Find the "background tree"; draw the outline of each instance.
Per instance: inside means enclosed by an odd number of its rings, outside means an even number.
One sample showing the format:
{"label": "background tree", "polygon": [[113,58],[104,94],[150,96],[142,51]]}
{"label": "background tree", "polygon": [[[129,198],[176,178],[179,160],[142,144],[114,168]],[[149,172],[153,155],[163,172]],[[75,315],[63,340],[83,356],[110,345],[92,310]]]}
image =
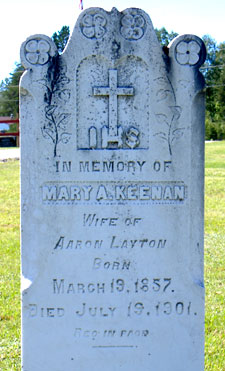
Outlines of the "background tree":
{"label": "background tree", "polygon": [[[18,63],[14,71],[10,75],[10,77],[5,79],[0,85],[0,116],[9,116],[17,118],[19,114],[19,81],[24,69],[22,65]],[[63,26],[61,30],[52,34],[52,38],[56,45],[60,54],[63,51],[66,45],[70,35],[70,31],[68,26]]]}
{"label": "background tree", "polygon": [[52,38],[56,45],[59,52],[60,53],[62,53],[65,48],[66,45],[68,41],[70,34],[70,30],[68,26],[63,26],[61,30],[57,32],[55,32],[52,36]]}
{"label": "background tree", "polygon": [[203,41],[205,42],[207,50],[207,58],[205,63],[201,70],[204,75],[206,82],[206,139],[210,139],[217,140],[225,139],[225,42],[218,45],[216,43],[210,36],[206,35],[207,36],[203,36]]}
{"label": "background tree", "polygon": [[160,29],[155,29],[156,34],[158,39],[162,46],[168,46],[168,44],[178,35],[175,31],[174,33],[172,30],[170,34],[164,27]]}
{"label": "background tree", "polygon": [[0,88],[0,116],[10,116],[16,118],[18,117],[19,109],[18,110],[19,98],[19,91],[18,87],[20,78],[24,70],[24,69],[21,64],[17,64],[15,69],[9,78],[5,79],[5,81],[1,83]]}

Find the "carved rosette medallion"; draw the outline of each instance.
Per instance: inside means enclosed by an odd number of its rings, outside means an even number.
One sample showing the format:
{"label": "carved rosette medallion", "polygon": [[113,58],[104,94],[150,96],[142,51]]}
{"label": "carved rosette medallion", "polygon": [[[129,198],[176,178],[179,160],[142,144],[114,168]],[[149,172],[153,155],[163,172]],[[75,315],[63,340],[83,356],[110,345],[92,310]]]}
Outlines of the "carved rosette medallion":
{"label": "carved rosette medallion", "polygon": [[57,49],[52,39],[45,35],[41,35],[38,34],[36,35],[31,36],[22,44],[21,49],[21,61],[25,68],[28,68],[36,66],[42,66],[48,63],[52,57],[57,55]]}
{"label": "carved rosette medallion", "polygon": [[206,55],[206,51],[205,46],[202,40],[198,37],[194,35],[183,35],[179,36],[173,40],[169,47],[170,49],[170,56],[174,55],[176,61],[179,65],[184,66],[188,66],[196,68],[198,68],[204,63]]}
{"label": "carved rosette medallion", "polygon": [[189,41],[182,41],[176,45],[176,59],[179,64],[183,65],[187,65],[187,64],[191,65],[191,66],[196,64],[199,62],[200,56],[201,47],[198,42],[197,42],[193,40]]}
{"label": "carved rosette medallion", "polygon": [[142,38],[144,34],[145,30],[145,21],[142,15],[138,14],[131,14],[131,13],[123,16],[121,20],[121,27],[120,31],[123,37],[128,40],[138,40]]}
{"label": "carved rosette medallion", "polygon": [[94,13],[96,14],[86,14],[82,19],[80,27],[83,35],[87,38],[92,39],[99,39],[103,37],[106,32],[106,23],[107,23],[106,19],[103,15],[99,13]]}
{"label": "carved rosette medallion", "polygon": [[47,41],[43,40],[36,40],[35,39],[28,41],[28,42],[25,47],[25,51],[26,59],[32,64],[38,64],[43,65],[48,62],[49,58],[49,55],[50,45]]}

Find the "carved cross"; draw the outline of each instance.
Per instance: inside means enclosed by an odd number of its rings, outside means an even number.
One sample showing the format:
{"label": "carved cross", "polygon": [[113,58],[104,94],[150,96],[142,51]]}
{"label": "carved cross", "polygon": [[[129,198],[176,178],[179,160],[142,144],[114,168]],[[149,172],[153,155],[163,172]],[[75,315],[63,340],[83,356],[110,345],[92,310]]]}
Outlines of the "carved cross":
{"label": "carved cross", "polygon": [[109,86],[105,87],[93,87],[93,95],[98,96],[108,96],[109,98],[109,129],[108,133],[110,137],[114,137],[118,135],[118,108],[117,97],[120,96],[130,96],[134,95],[134,88],[132,87],[118,87],[117,70],[109,70]]}

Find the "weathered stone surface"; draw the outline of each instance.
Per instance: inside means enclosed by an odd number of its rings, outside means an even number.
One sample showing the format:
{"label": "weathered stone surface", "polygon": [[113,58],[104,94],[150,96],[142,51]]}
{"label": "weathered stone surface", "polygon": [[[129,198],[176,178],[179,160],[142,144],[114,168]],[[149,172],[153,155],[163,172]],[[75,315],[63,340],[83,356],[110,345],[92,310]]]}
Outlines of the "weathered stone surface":
{"label": "weathered stone surface", "polygon": [[120,13],[114,9],[109,13],[99,8],[90,8],[81,13],[67,47],[60,57],[52,40],[45,35],[32,35],[21,46],[21,60],[26,69],[21,81],[21,185],[22,235],[23,367],[24,371],[116,370],[203,371],[204,325],[203,242],[203,201],[204,97],[203,93],[204,81],[198,70],[205,58],[205,46],[197,36],[185,35],[177,37],[165,52],[160,48],[149,16],[140,9],[127,9]]}

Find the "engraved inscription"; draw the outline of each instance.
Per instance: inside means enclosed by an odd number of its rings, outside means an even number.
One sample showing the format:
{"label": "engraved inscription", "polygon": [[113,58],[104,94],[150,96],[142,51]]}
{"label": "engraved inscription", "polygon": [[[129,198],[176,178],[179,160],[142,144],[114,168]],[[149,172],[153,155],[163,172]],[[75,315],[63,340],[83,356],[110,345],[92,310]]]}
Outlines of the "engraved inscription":
{"label": "engraved inscription", "polygon": [[84,303],[82,305],[80,309],[75,310],[76,315],[80,317],[87,315],[93,317],[108,317],[113,318],[115,315],[116,307],[97,307],[99,306],[91,307],[86,305],[88,304]]}
{"label": "engraved inscription", "polygon": [[101,270],[99,269],[108,270],[129,270],[131,265],[131,263],[129,260],[117,261],[103,261],[103,259],[98,257],[94,259],[93,264],[93,269],[96,270]]}
{"label": "engraved inscription", "polygon": [[[84,302],[81,303],[73,308],[74,317],[82,317],[84,316],[104,318],[114,318],[115,316],[134,317],[150,316],[155,318],[165,316],[163,317],[173,316],[177,317],[184,316],[197,316],[198,314],[194,309],[192,302],[180,300],[181,301],[167,300],[168,301],[148,302],[147,304],[144,302],[129,302],[123,307],[117,307],[112,305],[108,306],[100,306],[95,304],[91,306]],[[65,308],[52,306],[46,307],[42,307],[36,304],[28,304],[28,316],[31,318],[62,318],[66,316],[66,312]],[[138,331],[124,329],[117,333],[120,337],[139,336],[148,336],[148,330],[142,331],[138,330]],[[95,338],[100,332],[91,333],[90,331],[87,331],[86,336],[82,334],[81,328],[76,328],[75,337],[80,337],[82,336]],[[114,337],[119,330],[104,330],[103,335],[105,337]],[[60,292],[61,286],[54,285],[55,293],[63,295],[64,291]],[[120,286],[118,286],[118,292],[120,292]],[[67,293],[71,293],[71,287]]]}
{"label": "engraved inscription", "polygon": [[103,217],[99,218],[96,214],[84,214],[83,217],[83,225],[84,227],[89,226],[89,227],[94,226],[94,227],[101,226],[117,226],[118,224],[118,217]]}
{"label": "engraved inscription", "polygon": [[157,293],[161,295],[161,294],[174,293],[175,289],[171,288],[172,282],[172,278],[135,278],[134,276],[134,281],[129,281],[122,278],[113,278],[110,280],[106,280],[103,282],[77,282],[75,281],[71,282],[63,278],[53,278],[52,283],[53,294],[58,295],[64,295],[77,294],[81,295],[90,294],[118,294],[118,293],[127,295],[132,294],[137,294],[144,293],[154,295]]}
{"label": "engraved inscription", "polygon": [[136,161],[132,160],[128,161],[116,161],[112,160],[102,161],[92,160],[94,161],[80,161],[79,164],[79,171],[82,172],[90,172],[117,173],[126,172],[134,174],[137,172],[142,172],[143,168],[146,163],[146,161]]}
{"label": "engraved inscription", "polygon": [[[126,328],[118,329],[110,328],[112,329],[105,329],[101,330],[91,329],[75,328],[74,335],[75,338],[88,338],[92,340],[94,340],[99,337],[104,339],[104,338],[108,339],[115,338],[132,338],[147,337],[150,335],[150,331],[147,329],[131,329]],[[112,347],[124,347],[122,346],[118,346],[112,345]],[[101,345],[103,346],[94,346],[103,348],[105,346]]]}
{"label": "engraved inscription", "polygon": [[127,226],[134,226],[139,225],[142,219],[143,218],[137,217],[127,217],[123,220],[119,220],[119,217],[100,217],[96,214],[90,214],[84,214],[83,217],[83,226],[86,227],[107,227],[105,226],[114,227],[123,224]]}
{"label": "engraved inscription", "polygon": [[182,204],[187,197],[187,187],[181,182],[175,182],[159,183],[147,182],[143,183],[139,182],[131,183],[133,182],[123,182],[123,185],[119,184],[116,182],[103,182],[99,184],[98,182],[92,182],[88,184],[81,182],[74,183],[70,182],[64,183],[47,184],[42,186],[42,199],[46,204],[51,203],[64,203],[71,204],[85,202],[93,202],[97,204],[108,203],[117,204],[119,201],[124,203],[131,202],[151,203],[158,204],[163,203],[174,204],[172,203]]}
{"label": "engraved inscription", "polygon": [[75,316],[80,317],[86,316],[91,317],[108,318],[112,318],[120,316],[127,317],[141,317],[145,316],[158,317],[166,317],[171,315],[176,317],[183,316],[195,316],[198,314],[192,311],[192,302],[176,301],[165,301],[163,302],[154,302],[146,304],[142,302],[131,302],[124,308],[119,308],[111,306],[90,306],[86,303],[82,303],[79,307],[75,308]]}
{"label": "engraved inscription", "polygon": [[187,315],[188,316],[192,315],[196,316],[197,314],[198,313],[192,311],[192,304],[189,300],[189,302],[180,301],[176,302],[172,301],[164,301],[166,302],[148,303],[147,305],[141,302],[133,303],[132,301],[129,305],[127,309],[127,316],[130,317],[137,315],[138,316],[157,316],[155,317],[165,316],[165,317],[170,315],[175,316],[183,316]]}
{"label": "engraved inscription", "polygon": [[165,248],[166,246],[167,240],[165,239],[160,239],[158,240],[146,238],[140,239],[132,239],[134,240],[126,239],[121,239],[116,237],[118,236],[113,236],[111,242],[110,247],[111,249],[134,248],[138,247],[140,248],[144,248],[148,247],[153,248]]}
{"label": "engraved inscription", "polygon": [[56,161],[56,172],[71,172],[72,166],[72,162],[70,161]]}
{"label": "engraved inscription", "polygon": [[65,239],[65,236],[60,236],[55,246],[54,245],[54,250],[64,250],[79,249],[83,249],[85,248],[90,249],[88,248],[100,249],[103,245],[103,240],[89,240],[75,239],[77,240],[69,239]]}
{"label": "engraved inscription", "polygon": [[29,317],[34,317],[41,316],[39,317],[59,318],[64,317],[65,313],[65,309],[61,307],[41,307],[36,304],[29,304]]}
{"label": "engraved inscription", "polygon": [[167,239],[163,238],[158,239],[146,237],[133,239],[127,238],[121,238],[114,235],[107,240],[97,239],[96,240],[72,239],[67,238],[64,236],[60,236],[55,245],[53,250],[64,250],[69,251],[69,250],[92,249],[101,249],[105,248],[110,249],[125,249],[142,248],[140,249],[150,248],[163,249],[167,247]]}

